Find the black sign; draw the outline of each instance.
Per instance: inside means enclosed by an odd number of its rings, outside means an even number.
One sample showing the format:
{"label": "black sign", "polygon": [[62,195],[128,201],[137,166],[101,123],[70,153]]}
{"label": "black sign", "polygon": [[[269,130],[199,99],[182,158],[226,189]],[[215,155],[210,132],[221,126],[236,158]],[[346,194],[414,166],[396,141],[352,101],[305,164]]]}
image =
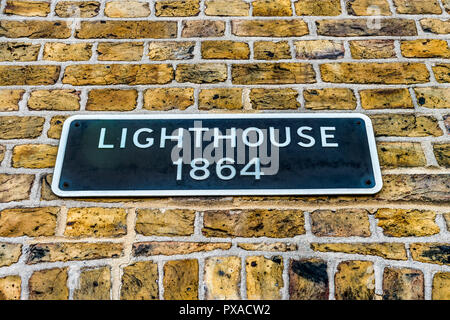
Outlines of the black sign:
{"label": "black sign", "polygon": [[269,114],[240,114],[136,115],[72,116],[64,123],[52,186],[53,192],[61,196],[151,196],[224,195],[300,195],[323,194],[374,194],[383,187],[371,121],[367,116],[360,114]]}

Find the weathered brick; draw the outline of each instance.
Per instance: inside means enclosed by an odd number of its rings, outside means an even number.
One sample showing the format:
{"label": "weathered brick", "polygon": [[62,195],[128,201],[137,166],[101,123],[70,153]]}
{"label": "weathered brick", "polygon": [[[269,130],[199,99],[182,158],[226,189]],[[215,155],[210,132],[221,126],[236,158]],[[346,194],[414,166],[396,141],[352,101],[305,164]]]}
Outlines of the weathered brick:
{"label": "weathered brick", "polygon": [[192,59],[194,56],[195,42],[190,41],[188,42],[171,41],[165,42],[157,41],[159,42],[150,42],[148,50],[148,56],[150,60],[158,61],[167,60],[185,60]]}
{"label": "weathered brick", "polygon": [[346,2],[347,6],[347,11],[350,15],[359,16],[365,16],[378,15],[387,16],[391,15],[389,4],[387,0],[350,0]]}
{"label": "weathered brick", "polygon": [[213,243],[205,242],[186,242],[164,241],[154,241],[150,242],[145,242],[137,243],[133,244],[133,254],[136,256],[144,256],[167,255],[175,255],[188,254],[198,252],[204,252],[216,250],[226,250],[231,247],[231,243],[221,243],[217,242]]}
{"label": "weathered brick", "polygon": [[64,235],[70,237],[116,237],[124,235],[127,233],[127,224],[126,220],[127,214],[125,209],[115,208],[98,208],[93,207],[89,208],[72,208],[68,209],[66,227]]}
{"label": "weathered brick", "polygon": [[293,20],[232,20],[232,33],[237,36],[250,37],[300,37],[309,34],[309,30],[307,25],[302,19],[297,19]]}
{"label": "weathered brick", "polygon": [[250,101],[252,105],[252,108],[259,110],[279,110],[296,109],[300,108],[300,104],[297,100],[299,94],[297,90],[291,89],[252,89],[250,93]]}
{"label": "weathered brick", "polygon": [[429,0],[425,1],[421,0],[394,0],[395,5],[398,13],[403,14],[441,14],[442,10],[437,0]]}
{"label": "weathered brick", "polygon": [[439,165],[443,167],[449,168],[450,166],[450,144],[446,143],[448,144],[434,144],[433,146],[434,154]]}
{"label": "weathered brick", "polygon": [[173,210],[164,210],[164,211],[148,209],[138,209],[137,211],[136,232],[148,236],[152,235],[163,236],[187,236],[193,234],[194,230],[194,226],[195,212],[192,210],[183,210],[179,209]]}
{"label": "weathered brick", "polygon": [[22,61],[20,62],[29,61],[35,61],[37,60],[40,48],[40,44],[35,44],[19,42],[2,42],[0,45],[0,61]]}
{"label": "weathered brick", "polygon": [[99,61],[137,61],[141,60],[143,52],[143,42],[127,42],[123,43],[113,42],[102,42],[98,44],[97,51]]}
{"label": "weathered brick", "polygon": [[216,88],[214,89],[202,89],[199,94],[199,109],[204,110],[219,109],[234,110],[243,109],[242,94],[242,88]]}
{"label": "weathered brick", "polygon": [[249,14],[250,5],[243,0],[206,0],[205,5],[205,14],[211,16],[248,16]]}
{"label": "weathered brick", "polygon": [[342,10],[340,0],[324,0],[320,1],[314,0],[298,0],[295,4],[295,10],[297,15],[312,16],[336,16],[340,15]]}
{"label": "weathered brick", "polygon": [[284,286],[284,282],[282,277],[283,269],[283,262],[282,257],[274,256],[269,259],[262,256],[256,256],[252,257],[248,257],[246,260],[247,288],[247,299],[252,300],[276,300],[281,299],[281,291]]}
{"label": "weathered brick", "polygon": [[29,300],[67,300],[69,297],[69,290],[67,286],[68,274],[68,268],[56,268],[52,269],[48,269],[44,270],[36,271],[32,274],[29,280]]}
{"label": "weathered brick", "polygon": [[437,81],[443,83],[450,83],[450,64],[436,64],[436,65],[432,67],[432,69],[436,78]]}
{"label": "weathered brick", "polygon": [[50,138],[55,139],[59,139],[61,134],[62,128],[64,122],[67,118],[69,116],[55,116],[51,118],[50,123],[50,127],[48,131],[47,132],[47,136]]}
{"label": "weathered brick", "polygon": [[22,97],[25,92],[25,90],[16,90],[2,89],[4,90],[0,90],[0,111],[17,111],[19,108],[19,103],[22,98]]}
{"label": "weathered brick", "polygon": [[213,257],[205,259],[205,271],[204,275],[205,291],[205,297],[209,300],[236,300],[240,299],[240,283],[241,259],[238,257],[232,256],[230,257]]}
{"label": "weathered brick", "polygon": [[317,210],[311,213],[311,231],[315,236],[324,237],[322,236],[331,237],[348,237],[352,236],[369,237],[371,234],[368,213],[365,209],[338,209],[336,210]]}
{"label": "weathered brick", "polygon": [[181,83],[188,82],[201,84],[202,83],[213,83],[222,82],[227,79],[227,67],[225,64],[217,63],[199,63],[195,64],[180,64],[177,66],[175,80]]}
{"label": "weathered brick", "polygon": [[44,65],[10,65],[8,66],[0,66],[0,86],[10,86],[14,85],[18,86],[29,85],[50,85],[55,84],[59,77],[60,70],[60,66]]}
{"label": "weathered brick", "polygon": [[181,34],[183,38],[196,37],[220,37],[224,35],[225,29],[225,21],[197,20],[189,20],[187,21],[183,21],[182,34]]}
{"label": "weathered brick", "polygon": [[12,167],[17,168],[30,168],[34,169],[45,168],[50,168],[54,166],[56,159],[57,150],[57,146],[42,144],[28,144],[26,145],[18,145],[13,148],[12,163]]}
{"label": "weathered brick", "polygon": [[448,213],[443,214],[444,219],[446,222],[447,228],[450,232],[450,212]]}
{"label": "weathered brick", "polygon": [[449,133],[450,135],[450,115],[447,115],[443,117],[444,121],[444,125],[447,131],[447,133]]}
{"label": "weathered brick", "polygon": [[367,36],[413,36],[417,35],[417,31],[415,21],[407,19],[387,18],[389,19],[380,19],[380,28],[374,28],[373,23],[367,19],[351,19],[329,20],[322,20],[316,21],[317,33],[324,36],[346,37]]}
{"label": "weathered brick", "polygon": [[418,103],[420,106],[428,108],[450,108],[450,88],[426,87],[421,88],[414,88]]}
{"label": "weathered brick", "polygon": [[164,84],[173,80],[173,69],[171,65],[165,64],[113,64],[109,65],[101,64],[97,64],[93,65],[70,65],[66,67],[64,76],[63,83],[74,85],[101,85],[124,84],[132,85],[149,84]]}
{"label": "weathered brick", "polygon": [[355,109],[357,104],[355,95],[352,90],[343,88],[327,88],[323,89],[313,89],[305,90],[303,94],[305,101],[305,108],[310,109],[316,110],[331,109],[336,109],[351,110]]}
{"label": "weathered brick", "polygon": [[123,268],[122,284],[120,293],[123,300],[159,300],[158,279],[158,269],[157,264],[151,261],[145,261],[143,262],[137,262]]}
{"label": "weathered brick", "polygon": [[59,243],[46,243],[34,244],[30,246],[27,259],[27,264],[32,264],[45,262],[70,261],[93,260],[98,259],[117,258],[123,255],[123,243],[85,243],[81,242],[73,243]]}
{"label": "weathered brick", "polygon": [[429,73],[425,65],[421,63],[409,63],[397,62],[395,63],[338,63],[322,64],[320,68],[323,81],[335,83],[349,83],[372,84],[403,84],[424,83],[429,81]]}
{"label": "weathered brick", "polygon": [[50,11],[50,3],[43,1],[18,1],[14,0],[12,1],[7,1],[5,6],[4,13],[10,15],[31,16],[35,16],[44,17],[48,15]]}
{"label": "weathered brick", "polygon": [[420,39],[418,40],[407,40],[401,41],[401,51],[403,56],[407,58],[450,58],[450,49],[446,40],[430,39]]}
{"label": "weathered brick", "polygon": [[86,105],[86,110],[95,111],[130,111],[136,108],[138,94],[136,90],[132,89],[128,90],[110,89],[94,89],[89,91],[87,104]]}
{"label": "weathered brick", "polygon": [[254,44],[254,59],[259,60],[274,60],[287,59],[291,59],[291,55],[289,43],[286,41],[280,41],[276,42],[268,41],[255,41]]}
{"label": "weathered brick", "polygon": [[383,300],[424,300],[424,276],[422,271],[408,268],[385,268],[383,275]]}
{"label": "weathered brick", "polygon": [[450,19],[444,20],[437,19],[431,18],[424,18],[426,19],[421,19],[420,22],[422,28],[424,32],[438,34],[449,34],[450,32]]}
{"label": "weathered brick", "polygon": [[355,59],[378,59],[395,58],[396,56],[394,41],[392,40],[355,40],[349,42],[352,56]]}
{"label": "weathered brick", "polygon": [[96,1],[58,1],[55,7],[55,14],[60,17],[67,18],[72,17],[89,18],[97,16],[99,12],[100,8],[100,3]]}
{"label": "weathered brick", "polygon": [[373,300],[375,296],[375,279],[373,267],[373,263],[368,261],[344,261],[339,264],[335,276],[335,296],[336,300]]}
{"label": "weathered brick", "polygon": [[450,273],[448,272],[439,272],[435,274],[433,278],[432,297],[433,300],[450,300]]}
{"label": "weathered brick", "polygon": [[115,1],[107,2],[105,6],[105,16],[113,18],[129,18],[146,17],[150,15],[150,11],[149,4],[145,2],[135,1],[131,1]]}
{"label": "weathered brick", "polygon": [[69,22],[61,21],[28,20],[22,21],[18,21],[4,20],[0,22],[0,36],[11,38],[17,38],[26,37],[34,39],[45,38],[51,38],[62,39],[69,38],[71,34],[71,30]]}
{"label": "weathered brick", "polygon": [[448,175],[418,174],[414,174],[410,175],[387,175],[383,176],[384,185],[382,191],[376,195],[376,199],[380,200],[399,201],[435,202],[437,203],[441,203],[449,202],[448,195],[450,188],[450,178]]}
{"label": "weathered brick", "polygon": [[254,0],[252,4],[253,4],[253,16],[292,16],[292,9],[290,0]]}
{"label": "weathered brick", "polygon": [[291,260],[289,267],[289,288],[290,300],[328,300],[329,292],[329,283],[327,271],[327,263],[320,259],[301,259],[299,260]]}
{"label": "weathered brick", "polygon": [[450,0],[442,0],[443,5],[447,13],[450,13]]}
{"label": "weathered brick", "polygon": [[258,243],[239,243],[238,246],[240,248],[247,251],[262,251],[277,252],[281,252],[296,251],[297,249],[297,245],[293,243],[280,242],[270,243],[264,242],[260,242]]}
{"label": "weathered brick", "polygon": [[436,213],[432,211],[398,209],[397,209],[378,209],[374,218],[378,219],[378,226],[382,228],[384,235],[394,237],[406,237],[413,236],[417,237],[424,236],[430,236],[439,233],[440,230],[437,224],[435,223]]}
{"label": "weathered brick", "polygon": [[221,41],[203,41],[201,44],[201,53],[203,59],[232,59],[236,60],[243,59],[249,59],[250,53],[249,44],[242,42],[238,42],[226,40]]}
{"label": "weathered brick", "polygon": [[30,193],[31,189],[34,179],[34,175],[22,174],[0,174],[0,202],[4,203],[14,201],[26,200],[30,197]]}
{"label": "weathered brick", "polygon": [[55,234],[57,215],[59,212],[59,207],[45,207],[41,208],[19,208],[5,209],[0,212],[0,237],[14,237],[27,236],[32,237],[47,236],[51,236]]}
{"label": "weathered brick", "polygon": [[[0,242],[0,267],[8,266],[18,262],[20,256],[22,252],[22,246],[21,244],[9,243]],[[1,220],[1,215],[0,218]]]}
{"label": "weathered brick", "polygon": [[204,222],[203,235],[210,237],[226,237],[230,236],[237,237],[258,237],[287,238],[297,236],[305,233],[304,224],[304,218],[303,211],[298,210],[250,209],[244,210],[235,210],[229,211],[225,210],[209,211],[204,211]]}
{"label": "weathered brick", "polygon": [[244,84],[248,85],[255,84],[286,84],[309,83],[314,83],[316,82],[314,69],[313,69],[312,65],[303,63],[257,63],[253,64],[234,64],[232,67],[232,81],[236,84]]}
{"label": "weathered brick", "polygon": [[382,243],[311,243],[311,247],[314,251],[325,252],[339,252],[351,254],[368,255],[380,256],[385,259],[400,260],[407,260],[407,255],[405,245],[400,243],[389,243],[386,242]]}
{"label": "weathered brick", "polygon": [[423,151],[420,143],[410,142],[378,142],[377,145],[378,153],[380,164],[383,168],[413,167],[422,167],[427,165],[426,157]]}
{"label": "weathered brick", "polygon": [[70,111],[80,110],[80,92],[72,89],[58,89],[56,90],[38,90],[32,91],[27,104],[28,108],[32,110],[47,110]]}
{"label": "weathered brick", "polygon": [[143,108],[149,110],[166,110],[177,109],[184,110],[194,104],[194,88],[156,88],[154,89],[147,89],[144,94],[144,103]]}
{"label": "weathered brick", "polygon": [[436,264],[445,265],[450,265],[450,245],[447,243],[413,243],[410,245],[410,249],[413,259],[420,262]]}
{"label": "weathered brick", "polygon": [[164,277],[163,281],[164,287],[164,300],[198,300],[198,262],[195,258],[191,260],[187,260],[169,261],[164,264]]}
{"label": "weathered brick", "polygon": [[443,134],[443,133],[438,124],[438,122],[433,116],[416,116],[413,114],[378,114],[370,116],[373,122],[376,137],[377,136],[387,136],[410,137],[440,136]]}
{"label": "weathered brick", "polygon": [[20,300],[21,292],[21,277],[19,276],[5,276],[7,277],[0,278],[0,300]]}
{"label": "weathered brick", "polygon": [[85,61],[89,60],[92,54],[92,44],[86,43],[76,43],[72,44],[60,43],[46,43],[44,47],[43,60],[60,61],[60,62],[67,61]]}
{"label": "weathered brick", "polygon": [[437,204],[446,204],[450,203],[448,195],[450,188],[450,176],[447,174],[384,174],[382,178],[383,180],[383,188],[379,193],[369,196],[271,196],[257,197],[259,196],[243,197],[235,197],[233,204],[236,205],[246,206],[255,203],[273,206],[306,204],[313,205],[347,204],[354,203],[362,204],[388,202],[395,202],[408,204],[415,203],[428,204],[432,203]]}
{"label": "weathered brick", "polygon": [[294,43],[296,50],[296,58],[301,59],[336,59],[343,58],[345,53],[344,45],[341,41],[323,40],[310,40],[306,41],[295,41]]}
{"label": "weathered brick", "polygon": [[368,110],[375,109],[413,109],[414,107],[410,94],[408,89],[404,88],[396,89],[381,88],[379,89],[360,90],[361,103],[363,108]]}
{"label": "weathered brick", "polygon": [[200,11],[200,7],[199,0],[157,0],[155,4],[156,16],[175,17],[179,17],[194,16],[198,15]]}
{"label": "weathered brick", "polygon": [[117,21],[110,20],[106,21],[81,21],[81,25],[76,33],[76,37],[82,39],[102,38],[117,39],[131,39],[154,38],[158,39],[161,38],[175,38],[177,34],[177,23],[174,21],[150,21],[146,20],[132,21]]}
{"label": "weathered brick", "polygon": [[111,272],[110,267],[103,267],[92,269],[86,268],[81,270],[78,287],[74,290],[73,297],[74,300],[110,300],[111,282]]}

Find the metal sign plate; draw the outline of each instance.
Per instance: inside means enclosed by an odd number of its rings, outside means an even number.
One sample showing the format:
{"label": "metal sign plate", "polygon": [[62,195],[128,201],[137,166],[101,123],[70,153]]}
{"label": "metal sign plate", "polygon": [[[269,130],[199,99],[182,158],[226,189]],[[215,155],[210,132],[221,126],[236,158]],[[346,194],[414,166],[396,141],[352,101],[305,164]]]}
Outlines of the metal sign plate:
{"label": "metal sign plate", "polygon": [[382,189],[382,180],[371,121],[366,115],[337,113],[327,114],[281,114],[268,113],[264,114],[221,114],[95,115],[69,117],[64,124],[51,188],[56,195],[67,197],[98,196],[168,196],[283,195],[358,194],[374,194]]}

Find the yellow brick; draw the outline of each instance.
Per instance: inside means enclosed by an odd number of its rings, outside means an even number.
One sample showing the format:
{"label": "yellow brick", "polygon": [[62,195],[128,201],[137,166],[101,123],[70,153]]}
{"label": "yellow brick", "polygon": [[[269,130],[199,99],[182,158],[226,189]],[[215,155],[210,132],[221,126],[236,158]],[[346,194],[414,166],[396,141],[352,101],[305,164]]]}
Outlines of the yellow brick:
{"label": "yellow brick", "polygon": [[250,96],[250,101],[254,109],[261,110],[281,110],[296,109],[300,108],[300,104],[297,99],[299,94],[297,90],[291,89],[251,89]]}
{"label": "yellow brick", "polygon": [[361,103],[363,108],[368,110],[375,109],[413,109],[414,107],[410,94],[408,89],[388,89],[381,88],[377,89],[362,90],[359,92],[361,97]]}
{"label": "yellow brick", "polygon": [[69,296],[69,289],[67,288],[68,272],[68,268],[57,268],[53,269],[48,269],[44,270],[36,271],[32,274],[29,280],[29,300],[68,300]]}
{"label": "yellow brick", "polygon": [[250,54],[250,50],[248,44],[243,42],[227,41],[203,41],[201,45],[201,51],[203,59],[233,59],[237,60],[242,59],[249,59]]}
{"label": "yellow brick", "polygon": [[92,46],[91,44],[83,43],[74,44],[56,43],[46,43],[44,47],[44,53],[43,58],[44,60],[59,61],[61,62],[66,61],[85,61],[89,60],[92,54],[91,50]]}
{"label": "yellow brick", "polygon": [[164,289],[164,300],[198,300],[198,261],[194,259],[190,260],[185,260],[169,261],[164,264],[164,277],[163,281]]}
{"label": "yellow brick", "polygon": [[306,41],[295,41],[294,43],[296,50],[296,57],[299,59],[338,59],[344,57],[345,51],[343,43],[339,41],[323,40],[310,40]]}
{"label": "yellow brick", "polygon": [[394,4],[397,10],[397,13],[404,14],[441,14],[442,10],[437,0],[429,0],[425,1],[421,0],[394,0]]}
{"label": "yellow brick", "polygon": [[60,17],[66,18],[73,17],[86,18],[90,18],[98,15],[100,8],[100,3],[96,1],[58,1],[55,7],[55,14]]}
{"label": "yellow brick", "polygon": [[8,276],[0,278],[0,300],[20,300],[21,292],[21,277],[19,276]]}
{"label": "yellow brick", "polygon": [[295,4],[295,10],[297,15],[312,16],[337,16],[341,14],[341,5],[340,0],[323,0],[319,1],[315,0],[298,0]]}
{"label": "yellow brick", "polygon": [[53,167],[56,160],[57,149],[58,150],[57,146],[42,144],[30,144],[28,145],[21,145],[15,146],[13,150],[12,161],[12,166],[16,168],[30,168],[34,169],[45,168],[49,168]]}
{"label": "yellow brick", "polygon": [[291,55],[289,43],[286,41],[273,42],[269,41],[255,41],[254,44],[254,59],[259,60],[269,60],[290,59]]}
{"label": "yellow brick", "polygon": [[247,298],[250,300],[276,300],[281,299],[281,291],[284,287],[284,283],[282,275],[283,269],[283,261],[282,257],[275,256],[270,259],[266,258],[263,256],[255,256],[253,257],[248,257],[246,260],[247,288]]}
{"label": "yellow brick", "polygon": [[195,42],[185,42],[173,41],[163,42],[160,41],[156,42],[150,42],[148,50],[148,56],[150,60],[158,61],[169,60],[183,60],[192,59],[194,56],[193,52],[195,48]]}
{"label": "yellow brick", "polygon": [[377,142],[378,154],[381,166],[385,168],[412,167],[420,167],[426,166],[427,162],[423,151],[420,143],[408,142]]}
{"label": "yellow brick", "polygon": [[382,228],[384,235],[394,237],[417,237],[430,236],[439,233],[440,230],[437,224],[435,223],[436,213],[432,211],[397,209],[379,209],[376,213],[375,218],[378,219],[378,226]]}
{"label": "yellow brick", "polygon": [[137,98],[138,94],[136,90],[132,89],[128,90],[104,89],[94,89],[90,91],[89,90],[88,101],[86,106],[86,110],[95,111],[130,111],[135,109],[137,102]]}
{"label": "yellow brick", "polygon": [[424,39],[422,40],[410,40],[401,42],[401,47],[402,55],[407,58],[450,58],[450,48],[445,40],[430,39],[426,40]]}
{"label": "yellow brick", "polygon": [[43,17],[47,16],[50,11],[50,3],[43,1],[17,1],[7,1],[5,6],[4,13],[9,15],[32,16],[36,16]]}
{"label": "yellow brick", "polygon": [[235,110],[243,108],[242,95],[242,89],[238,88],[219,88],[217,89],[201,89],[199,96],[199,109],[202,110],[220,109]]}
{"label": "yellow brick", "polygon": [[90,208],[71,208],[68,210],[66,227],[64,235],[70,237],[116,237],[124,235],[127,233],[127,224],[126,219],[127,215],[125,209],[107,208],[96,208],[92,207]]}
{"label": "yellow brick", "polygon": [[205,5],[206,6],[205,10],[205,14],[211,16],[249,16],[249,11],[250,5],[243,0],[206,0]]}
{"label": "yellow brick", "polygon": [[147,89],[144,94],[144,104],[143,108],[149,110],[166,110],[177,109],[184,110],[194,104],[194,88],[156,88],[154,89]]}
{"label": "yellow brick", "polygon": [[291,0],[253,0],[253,16],[292,16]]}
{"label": "yellow brick", "polygon": [[4,90],[0,90],[0,111],[15,111],[19,110],[19,101],[21,100],[25,90],[16,90],[2,89]]}
{"label": "yellow brick", "polygon": [[374,274],[373,263],[368,261],[344,261],[339,264],[337,268],[337,272],[335,275],[335,296],[336,300],[372,300],[375,296],[375,278]]}
{"label": "yellow brick", "polygon": [[205,259],[205,275],[204,273],[205,291],[206,299],[211,300],[236,300],[240,299],[240,284],[241,258],[232,256],[230,257],[213,257]]}
{"label": "yellow brick", "polygon": [[106,3],[105,10],[105,16],[113,18],[131,18],[146,17],[150,15],[149,3],[144,2],[134,1],[112,1]]}
{"label": "yellow brick", "polygon": [[316,110],[331,109],[335,109],[352,110],[356,108],[356,98],[352,90],[348,89],[340,88],[327,88],[323,89],[317,89],[305,90],[303,94],[305,101],[305,108],[310,109]]}
{"label": "yellow brick", "polygon": [[137,61],[141,60],[143,52],[143,42],[128,42],[124,43],[110,42],[100,42],[97,47],[98,59],[100,61]]}
{"label": "yellow brick", "polygon": [[176,17],[195,16],[199,14],[200,10],[199,0],[157,0],[155,6],[156,16],[171,17]]}
{"label": "yellow brick", "polygon": [[39,53],[40,48],[40,44],[35,44],[19,42],[2,42],[0,45],[0,61],[36,61]]}
{"label": "yellow brick", "polygon": [[350,15],[361,16],[379,16],[377,15],[387,16],[391,15],[389,4],[387,0],[353,0],[351,1],[347,1],[347,10]]}
{"label": "yellow brick", "polygon": [[55,232],[57,215],[59,212],[59,207],[45,207],[41,208],[19,208],[5,209],[0,212],[0,237],[14,237],[27,236],[31,237],[48,236],[52,236]]}
{"label": "yellow brick", "polygon": [[450,88],[427,87],[423,88],[414,88],[418,103],[420,106],[428,108],[435,108],[439,109],[450,108]]}
{"label": "yellow brick", "polygon": [[355,59],[379,59],[394,58],[396,57],[394,41],[392,40],[355,40],[349,42],[352,56]]}
{"label": "yellow brick", "polygon": [[80,110],[80,96],[81,92],[76,90],[68,89],[55,90],[38,90],[32,91],[29,99],[27,105],[29,109],[34,110],[48,110],[71,111]]}

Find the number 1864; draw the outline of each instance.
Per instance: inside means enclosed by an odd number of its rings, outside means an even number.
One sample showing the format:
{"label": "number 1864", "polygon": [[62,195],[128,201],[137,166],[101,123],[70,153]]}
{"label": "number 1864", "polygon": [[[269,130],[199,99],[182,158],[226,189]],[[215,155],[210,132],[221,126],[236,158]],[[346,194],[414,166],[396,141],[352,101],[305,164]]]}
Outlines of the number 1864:
{"label": "number 1864", "polygon": [[[207,179],[210,177],[210,163],[207,159],[201,158],[197,158],[192,160],[190,164],[191,168],[190,173],[189,172],[191,178],[199,181]],[[219,179],[224,180],[232,180],[237,174],[236,168],[232,165],[235,163],[234,159],[228,158],[222,158],[216,163],[215,170]],[[260,180],[262,175],[265,173],[261,172],[260,158],[252,158],[239,173],[242,176],[254,176],[255,180]],[[176,181],[182,180],[183,161],[182,157],[176,161],[172,163],[177,166],[177,174]]]}

